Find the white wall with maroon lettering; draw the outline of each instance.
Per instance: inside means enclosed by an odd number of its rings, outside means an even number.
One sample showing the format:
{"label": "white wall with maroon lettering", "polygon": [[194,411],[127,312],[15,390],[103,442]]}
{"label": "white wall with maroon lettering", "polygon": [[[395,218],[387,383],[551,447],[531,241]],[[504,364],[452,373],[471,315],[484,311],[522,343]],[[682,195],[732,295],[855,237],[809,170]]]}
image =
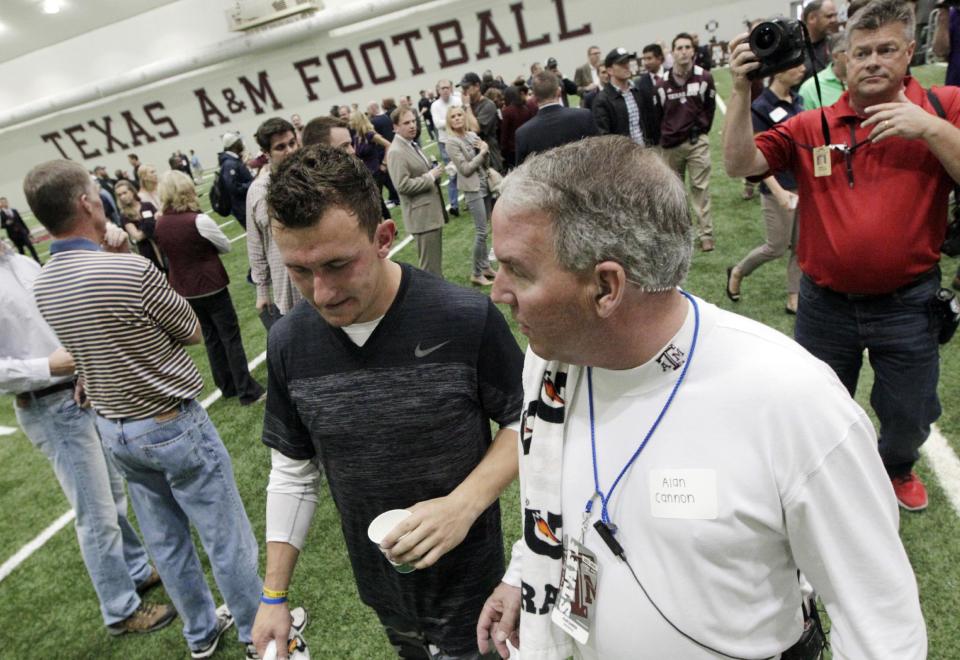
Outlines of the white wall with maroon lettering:
{"label": "white wall with maroon lettering", "polygon": [[[604,51],[620,45],[639,51],[645,43],[670,39],[679,31],[699,32],[702,42],[709,40],[706,23],[717,21],[716,37],[725,41],[741,31],[744,19],[787,12],[789,0],[685,0],[681,3],[664,3],[651,0],[441,0],[275,49],[226,62],[0,131],[0,150],[5,164],[0,173],[0,195],[7,195],[15,206],[26,207],[21,188],[23,175],[35,164],[62,156],[91,167],[128,168],[126,153],[136,152],[144,163],[157,164],[162,172],[172,151],[195,149],[205,169],[215,167],[220,135],[227,130],[240,130],[249,148],[255,149],[252,133],[267,116],[299,114],[305,119],[327,113],[334,103],[366,103],[387,96],[411,95],[416,100],[420,89],[432,87],[440,77],[458,81],[465,72],[489,69],[509,81],[519,74],[529,75],[529,64],[555,56],[563,73],[569,77],[586,61],[586,47],[596,44]],[[70,90],[159,59],[185,57],[195,50],[229,38],[222,12],[229,2],[181,1],[0,65],[0,110]],[[353,0],[327,0],[328,7]]]}

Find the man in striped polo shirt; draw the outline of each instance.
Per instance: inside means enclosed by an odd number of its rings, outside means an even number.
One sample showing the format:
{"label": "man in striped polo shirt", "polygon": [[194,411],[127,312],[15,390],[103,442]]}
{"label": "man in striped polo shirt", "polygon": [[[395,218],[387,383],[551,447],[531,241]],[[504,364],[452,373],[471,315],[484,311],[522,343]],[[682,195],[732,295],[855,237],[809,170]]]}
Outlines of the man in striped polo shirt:
{"label": "man in striped polo shirt", "polygon": [[[36,166],[25,178],[24,191],[32,211],[53,236],[50,260],[35,282],[35,295],[41,314],[73,356],[88,397],[97,414],[97,426],[105,447],[128,480],[130,496],[146,543],[170,597],[184,620],[183,632],[194,659],[212,656],[224,631],[236,621],[241,642],[249,642],[261,584],[257,571],[258,548],[235,483],[230,458],[205,410],[193,399],[201,392],[202,379],[182,345],[200,343],[200,326],[188,303],[171,289],[161,272],[141,256],[101,251],[108,225],[97,191],[83,167],[61,159]],[[207,551],[215,579],[230,609],[216,608],[189,532],[192,521]]]}

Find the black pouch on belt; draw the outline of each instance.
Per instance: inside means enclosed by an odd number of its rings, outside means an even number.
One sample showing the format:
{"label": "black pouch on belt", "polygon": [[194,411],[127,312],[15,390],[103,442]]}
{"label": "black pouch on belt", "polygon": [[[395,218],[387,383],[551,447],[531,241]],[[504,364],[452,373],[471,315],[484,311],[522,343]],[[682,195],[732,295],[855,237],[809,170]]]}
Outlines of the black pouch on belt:
{"label": "black pouch on belt", "polygon": [[950,341],[960,324],[960,303],[954,293],[950,289],[940,288],[936,295],[936,309],[941,322],[938,340],[940,344],[945,344]]}
{"label": "black pouch on belt", "polygon": [[819,660],[825,647],[826,643],[821,621],[814,602],[810,601],[803,605],[804,619],[804,628],[800,639],[792,646],[781,654],[781,660]]}

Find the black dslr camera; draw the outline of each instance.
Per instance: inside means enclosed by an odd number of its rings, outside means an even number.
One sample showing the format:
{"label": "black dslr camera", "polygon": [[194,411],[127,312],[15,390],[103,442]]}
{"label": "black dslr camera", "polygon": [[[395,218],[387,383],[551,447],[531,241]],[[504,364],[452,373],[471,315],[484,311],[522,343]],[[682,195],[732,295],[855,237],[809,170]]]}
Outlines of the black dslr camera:
{"label": "black dslr camera", "polygon": [[796,19],[775,18],[759,24],[749,33],[749,46],[761,63],[761,67],[747,75],[751,79],[759,79],[794,67],[804,62],[805,36],[803,24]]}

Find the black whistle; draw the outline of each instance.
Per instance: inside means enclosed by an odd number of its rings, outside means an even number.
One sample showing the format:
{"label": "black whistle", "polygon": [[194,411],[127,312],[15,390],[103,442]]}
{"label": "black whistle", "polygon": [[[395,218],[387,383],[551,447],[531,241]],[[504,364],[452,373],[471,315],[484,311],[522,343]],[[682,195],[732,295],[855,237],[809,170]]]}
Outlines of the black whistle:
{"label": "black whistle", "polygon": [[622,546],[617,542],[611,529],[606,523],[601,520],[596,522],[594,525],[595,530],[611,551],[616,557],[624,558],[624,552]]}

